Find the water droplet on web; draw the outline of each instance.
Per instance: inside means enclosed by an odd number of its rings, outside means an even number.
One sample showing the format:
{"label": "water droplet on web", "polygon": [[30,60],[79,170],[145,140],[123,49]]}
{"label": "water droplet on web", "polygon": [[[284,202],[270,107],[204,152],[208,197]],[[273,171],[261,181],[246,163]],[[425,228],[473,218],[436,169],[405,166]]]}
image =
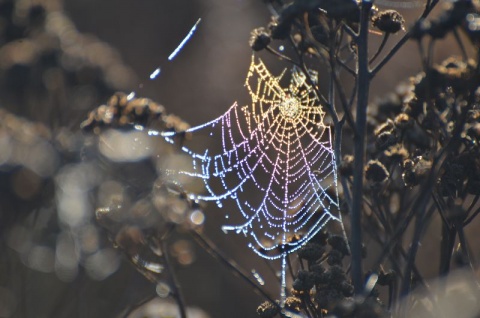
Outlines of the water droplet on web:
{"label": "water droplet on web", "polygon": [[129,101],[133,99],[135,97],[136,93],[132,91],[131,93],[127,95],[127,100]]}
{"label": "water droplet on web", "polygon": [[171,290],[169,286],[165,283],[163,282],[159,282],[156,286],[156,292],[159,297],[164,298],[168,297],[170,294]]}
{"label": "water droplet on web", "polygon": [[190,219],[192,223],[196,225],[200,225],[204,223],[205,220],[205,216],[203,212],[199,210],[194,210],[190,215]]}
{"label": "water droplet on web", "polygon": [[251,271],[254,277],[261,286],[265,285],[265,281],[263,279],[255,269],[251,269],[253,270]]}
{"label": "water droplet on web", "polygon": [[148,261],[140,257],[140,255],[135,255],[132,259],[133,263],[149,271],[154,273],[159,274],[163,271],[164,267],[164,266],[158,263],[150,261]]}
{"label": "water droplet on web", "polygon": [[95,212],[95,216],[98,221],[100,221],[104,218],[109,214],[119,210],[123,207],[120,205],[116,205],[118,206],[111,207],[107,207],[97,208]]}
{"label": "water droplet on web", "polygon": [[285,47],[282,45],[279,46],[279,51],[284,51]]}
{"label": "water droplet on web", "polygon": [[150,79],[152,80],[156,78],[160,73],[161,71],[160,67],[159,67],[153,71],[150,75]]}
{"label": "water droplet on web", "polygon": [[169,61],[173,60],[175,57],[190,39],[194,33],[199,23],[201,22],[201,18],[199,18],[195,24],[193,26],[187,35],[181,42],[177,47],[170,55],[168,58]]}

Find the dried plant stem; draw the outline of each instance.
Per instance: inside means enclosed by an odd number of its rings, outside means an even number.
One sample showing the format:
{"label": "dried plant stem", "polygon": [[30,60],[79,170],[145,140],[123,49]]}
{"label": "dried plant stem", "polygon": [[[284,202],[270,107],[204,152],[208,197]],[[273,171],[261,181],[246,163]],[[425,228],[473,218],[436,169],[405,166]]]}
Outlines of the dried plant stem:
{"label": "dried plant stem", "polygon": [[389,37],[389,33],[385,33],[381,43],[377,51],[372,58],[371,58],[369,63],[371,64],[380,54],[383,50],[387,42]]}
{"label": "dried plant stem", "polygon": [[[396,54],[411,37],[413,33],[411,30],[402,37],[388,53],[374,68],[371,72],[371,77],[373,78]],[[417,21],[420,21],[428,16],[435,6],[438,4],[439,0],[434,0],[432,1],[428,1],[424,10],[421,16]]]}
{"label": "dried plant stem", "polygon": [[[422,234],[429,218],[428,215],[432,214],[436,206],[432,205],[431,206],[428,213],[426,213],[426,206],[428,203],[428,196],[424,196],[422,201],[420,205],[416,211],[416,216],[415,229],[407,259],[407,263],[405,267],[404,276],[400,292],[400,297],[406,297],[410,291],[411,287],[412,277],[412,273],[415,262],[416,257],[420,243]],[[402,307],[403,310],[407,309],[409,306],[407,305]],[[406,316],[405,311],[402,316]]]}
{"label": "dried plant stem", "polygon": [[357,37],[358,61],[357,66],[358,80],[357,93],[356,126],[354,140],[355,140],[354,153],[354,177],[352,193],[351,222],[351,233],[352,273],[352,279],[356,294],[359,295],[363,293],[364,286],[362,266],[362,241],[361,218],[363,199],[363,177],[365,150],[366,126],[368,100],[369,96],[370,74],[368,64],[368,48],[369,16],[370,10],[373,4],[371,1],[362,1],[362,7],[359,33]]}
{"label": "dried plant stem", "polygon": [[170,282],[170,286],[173,292],[173,296],[177,302],[181,318],[187,318],[186,312],[186,308],[184,299],[182,294],[180,288],[177,278],[172,267],[171,261],[168,253],[167,244],[167,240],[161,240],[161,248],[164,256],[165,268],[169,275]]}
{"label": "dried plant stem", "polygon": [[213,242],[200,233],[194,230],[190,231],[190,232],[195,241],[210,254],[224,265],[230,270],[237,274],[249,284],[250,286],[274,305],[278,307],[279,310],[283,310],[280,306],[273,298],[257,285],[243,269],[239,267],[236,263],[232,261],[226,256],[217,248]]}

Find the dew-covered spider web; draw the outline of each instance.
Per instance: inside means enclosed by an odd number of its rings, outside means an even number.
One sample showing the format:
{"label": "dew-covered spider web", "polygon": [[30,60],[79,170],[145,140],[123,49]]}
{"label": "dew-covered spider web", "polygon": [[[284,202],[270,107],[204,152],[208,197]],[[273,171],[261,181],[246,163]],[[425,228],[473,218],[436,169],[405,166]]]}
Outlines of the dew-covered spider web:
{"label": "dew-covered spider web", "polygon": [[[200,200],[213,201],[221,208],[227,200],[233,202],[237,211],[226,213],[226,224],[221,228],[226,232],[235,232],[249,238],[249,247],[260,256],[270,260],[282,259],[282,300],[285,300],[285,271],[287,254],[299,249],[326,225],[331,220],[341,221],[338,215],[337,178],[330,127],[324,124],[325,115],[314,90],[301,70],[293,67],[289,84],[282,86],[285,71],[278,77],[273,76],[262,61],[252,58],[245,85],[251,98],[251,104],[242,107],[235,103],[221,116],[204,124],[187,130],[194,142],[196,135],[208,136],[210,146],[199,151],[185,145],[181,149],[192,158],[192,170],[178,172],[204,181],[206,193],[195,197]],[[162,136],[173,144],[178,133],[163,131]],[[296,234],[301,234],[300,239],[290,240]],[[316,78],[315,72],[311,71],[310,78]]]}

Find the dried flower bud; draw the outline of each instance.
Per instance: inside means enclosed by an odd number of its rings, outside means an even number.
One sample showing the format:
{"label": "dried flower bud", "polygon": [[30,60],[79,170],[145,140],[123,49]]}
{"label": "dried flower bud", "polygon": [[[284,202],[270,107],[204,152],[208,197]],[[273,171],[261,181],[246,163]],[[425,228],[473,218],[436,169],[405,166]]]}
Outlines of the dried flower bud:
{"label": "dried flower bud", "polygon": [[377,138],[375,142],[376,148],[379,150],[385,150],[394,145],[398,142],[397,138],[395,134],[391,132],[383,132],[377,136]]}
{"label": "dried flower bud", "polygon": [[315,297],[316,300],[320,308],[322,308],[326,309],[330,311],[331,310],[341,301],[345,298],[345,297],[341,291],[337,289],[332,289],[328,288],[330,289],[322,290],[318,291]]}
{"label": "dried flower bud", "polygon": [[289,243],[294,243],[298,242],[302,239],[302,235],[298,234],[293,234],[295,235],[290,235],[292,236],[287,237],[286,242]]}
{"label": "dried flower bud", "polygon": [[[87,120],[81,123],[81,128],[86,131],[100,132],[100,128],[111,128],[130,127],[134,125],[148,126],[151,123],[161,120],[168,126],[167,120],[170,116],[164,116],[165,110],[163,106],[158,104],[147,98],[138,98],[130,97],[126,94],[122,92],[117,92],[109,99],[106,105],[102,105],[90,112]],[[180,120],[187,129],[188,125]]]}
{"label": "dried flower bud", "polygon": [[257,313],[260,317],[265,318],[271,318],[275,317],[278,313],[279,311],[279,307],[276,305],[268,301],[264,301],[257,309]]}
{"label": "dried flower bud", "polygon": [[324,229],[324,230],[319,231],[315,236],[314,235],[310,241],[311,243],[315,243],[320,245],[322,246],[326,246],[327,242],[327,238],[328,239],[330,235],[329,231],[328,231]]}
{"label": "dried flower bud", "polygon": [[370,160],[365,168],[365,177],[366,179],[375,183],[379,183],[384,181],[389,177],[389,173],[385,167],[380,161],[376,160]]}
{"label": "dried flower bud", "polygon": [[374,132],[375,136],[379,136],[381,133],[388,132],[393,132],[395,128],[395,122],[390,119],[389,118],[386,122],[380,125],[376,128]]}
{"label": "dried flower bud", "polygon": [[315,279],[314,278],[315,274],[304,270],[300,270],[298,273],[296,278],[292,285],[295,290],[300,291],[308,291],[313,288],[313,287],[315,283]]}
{"label": "dried flower bud", "polygon": [[386,33],[390,33],[394,34],[401,30],[404,30],[405,21],[402,15],[398,12],[394,10],[386,10],[378,13],[372,17],[373,26]]}
{"label": "dried flower bud", "polygon": [[395,126],[402,130],[403,130],[412,126],[413,125],[413,121],[408,114],[404,113],[400,113],[400,114],[396,116],[394,120]]}
{"label": "dried flower bud", "polygon": [[298,251],[298,256],[301,258],[313,263],[314,262],[321,258],[325,251],[324,247],[318,244],[311,242],[309,242]]}
{"label": "dried flower bud", "polygon": [[340,290],[343,292],[344,296],[349,297],[353,296],[354,292],[354,286],[350,283],[346,281],[345,281],[340,284]]}
{"label": "dried flower bud", "polygon": [[430,172],[431,168],[432,162],[427,160],[420,156],[415,158],[414,160],[407,159],[404,163],[404,171],[402,177],[406,186],[412,187],[420,183],[421,180]]}
{"label": "dried flower bud", "polygon": [[318,275],[323,274],[325,272],[325,268],[320,264],[315,264],[311,266],[310,267],[311,272],[312,272]]}
{"label": "dried flower bud", "polygon": [[402,162],[409,157],[409,153],[407,149],[399,144],[398,144],[391,147],[384,151],[384,155],[388,158],[390,163],[395,162]]}
{"label": "dried flower bud", "polygon": [[342,260],[344,256],[340,251],[334,249],[333,251],[332,249],[328,255],[327,262],[330,266],[335,265],[340,265],[342,264]]}
{"label": "dried flower bud", "polygon": [[270,34],[262,27],[258,28],[257,28],[252,31],[251,36],[249,42],[250,47],[255,51],[259,51],[264,49],[270,44],[271,40]]}
{"label": "dried flower bud", "polygon": [[285,301],[285,308],[288,310],[293,311],[299,313],[301,310],[302,302],[299,298],[295,297],[287,297]]}
{"label": "dried flower bud", "polygon": [[339,235],[331,235],[328,239],[327,241],[330,246],[334,249],[339,251],[340,252],[344,255],[350,255],[350,252],[346,241],[344,237]]}
{"label": "dried flower bud", "polygon": [[345,272],[341,266],[335,265],[333,267],[332,265],[328,271],[329,276],[332,284],[337,283],[339,284],[340,283],[347,280],[347,276],[346,276]]}

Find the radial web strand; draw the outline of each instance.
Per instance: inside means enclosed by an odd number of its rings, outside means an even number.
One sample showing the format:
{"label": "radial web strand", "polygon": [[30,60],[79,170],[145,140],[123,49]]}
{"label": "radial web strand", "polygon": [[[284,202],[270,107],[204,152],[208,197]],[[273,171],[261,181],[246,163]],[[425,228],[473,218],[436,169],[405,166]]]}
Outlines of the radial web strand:
{"label": "radial web strand", "polygon": [[[197,136],[207,136],[209,148],[197,150],[185,144],[181,149],[192,157],[192,170],[178,172],[201,180],[205,183],[206,194],[198,195],[197,199],[215,202],[221,208],[226,201],[233,201],[237,209],[236,218],[227,216],[228,223],[221,228],[226,232],[232,231],[243,234],[250,239],[249,247],[257,254],[267,259],[281,259],[283,270],[282,280],[285,287],[285,256],[302,246],[331,220],[339,221],[338,212],[337,179],[330,127],[324,124],[324,114],[314,90],[308,83],[305,75],[297,68],[292,69],[290,82],[285,89],[281,85],[285,71],[277,78],[270,73],[263,62],[252,58],[245,85],[252,99],[250,105],[241,107],[236,103],[223,115],[209,122],[185,131],[192,134],[194,142]],[[162,136],[173,144],[178,133],[163,132]],[[296,234],[301,234],[300,239],[290,240]],[[311,78],[317,78],[312,70]]]}

